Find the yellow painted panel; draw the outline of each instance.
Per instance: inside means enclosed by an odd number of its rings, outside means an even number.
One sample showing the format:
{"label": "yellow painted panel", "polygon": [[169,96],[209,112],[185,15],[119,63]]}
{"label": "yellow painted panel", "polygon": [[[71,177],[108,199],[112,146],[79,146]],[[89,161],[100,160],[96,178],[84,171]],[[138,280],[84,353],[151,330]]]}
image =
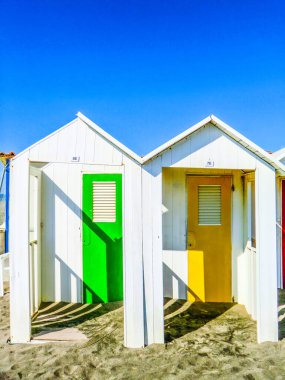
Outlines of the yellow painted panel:
{"label": "yellow painted panel", "polygon": [[188,295],[187,297],[189,302],[201,301],[205,303],[205,292],[204,269],[204,251],[190,250],[188,252]]}
{"label": "yellow painted panel", "polygon": [[[202,295],[200,299],[206,302],[231,302],[231,178],[227,176],[223,177],[196,177],[188,176],[188,219],[187,244],[189,252],[188,256],[189,264],[188,286],[191,292],[191,287]],[[221,186],[221,201],[209,196],[205,199],[201,212],[203,223],[199,222],[199,186],[209,187],[212,186]],[[220,213],[220,223],[212,224],[213,211],[216,213],[219,203],[221,208]],[[193,294],[189,300],[195,300]],[[196,252],[203,252],[202,256]],[[209,217],[205,218],[208,211]],[[203,272],[202,269],[202,259],[203,261]]]}

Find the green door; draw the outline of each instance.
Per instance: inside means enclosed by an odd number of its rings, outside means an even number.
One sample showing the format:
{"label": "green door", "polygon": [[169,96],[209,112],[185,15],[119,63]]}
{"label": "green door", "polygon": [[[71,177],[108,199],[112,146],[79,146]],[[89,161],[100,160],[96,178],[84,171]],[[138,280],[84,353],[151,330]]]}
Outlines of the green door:
{"label": "green door", "polygon": [[84,303],[93,303],[117,301],[123,299],[123,259],[122,236],[122,174],[83,174],[83,199],[82,206],[83,240],[83,299]]}

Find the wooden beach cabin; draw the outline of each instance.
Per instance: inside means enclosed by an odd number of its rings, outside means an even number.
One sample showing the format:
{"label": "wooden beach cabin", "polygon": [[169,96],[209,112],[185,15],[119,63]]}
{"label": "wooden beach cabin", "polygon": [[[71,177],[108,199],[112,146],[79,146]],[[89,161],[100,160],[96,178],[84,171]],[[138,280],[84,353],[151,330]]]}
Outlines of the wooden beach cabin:
{"label": "wooden beach cabin", "polygon": [[125,346],[140,347],[153,343],[164,343],[163,298],[167,297],[209,302],[238,302],[245,305],[247,310],[257,322],[258,341],[276,341],[278,337],[277,306],[276,188],[277,178],[285,173],[285,165],[214,116],[208,117],[142,158],[124,146],[79,112],[75,120],[17,155],[11,163],[10,217],[11,287],[11,339],[13,343],[30,341],[31,335],[31,317],[42,301],[56,301],[97,303],[123,299]]}

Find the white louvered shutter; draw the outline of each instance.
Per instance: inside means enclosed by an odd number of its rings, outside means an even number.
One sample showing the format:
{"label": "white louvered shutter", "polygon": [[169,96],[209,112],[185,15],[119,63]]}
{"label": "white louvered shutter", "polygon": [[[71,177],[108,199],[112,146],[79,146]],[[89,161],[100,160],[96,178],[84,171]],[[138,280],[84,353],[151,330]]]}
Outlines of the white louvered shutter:
{"label": "white louvered shutter", "polygon": [[221,185],[198,185],[198,221],[199,225],[221,225]]}
{"label": "white louvered shutter", "polygon": [[111,181],[109,182],[93,182],[93,222],[116,222],[116,182]]}

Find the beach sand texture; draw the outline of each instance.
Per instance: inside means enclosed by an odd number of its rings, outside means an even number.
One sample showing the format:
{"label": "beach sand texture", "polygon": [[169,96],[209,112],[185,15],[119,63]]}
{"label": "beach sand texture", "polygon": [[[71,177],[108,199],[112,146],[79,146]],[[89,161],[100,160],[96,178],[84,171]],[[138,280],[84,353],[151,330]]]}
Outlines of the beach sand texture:
{"label": "beach sand texture", "polygon": [[[285,339],[275,343],[256,344],[256,326],[241,305],[223,304],[190,304],[184,301],[165,300],[166,345],[152,345],[142,349],[126,349],[123,345],[123,303],[115,303],[99,306],[93,305],[89,306],[60,304],[44,304],[41,311],[33,323],[33,334],[43,331],[49,331],[64,327],[76,328],[87,336],[88,340],[77,342],[60,342],[40,344],[10,345],[6,343],[9,336],[9,291],[0,301],[0,379],[110,379],[217,379],[285,379]],[[280,330],[281,338],[285,336],[285,304],[285,293],[280,291]]]}

